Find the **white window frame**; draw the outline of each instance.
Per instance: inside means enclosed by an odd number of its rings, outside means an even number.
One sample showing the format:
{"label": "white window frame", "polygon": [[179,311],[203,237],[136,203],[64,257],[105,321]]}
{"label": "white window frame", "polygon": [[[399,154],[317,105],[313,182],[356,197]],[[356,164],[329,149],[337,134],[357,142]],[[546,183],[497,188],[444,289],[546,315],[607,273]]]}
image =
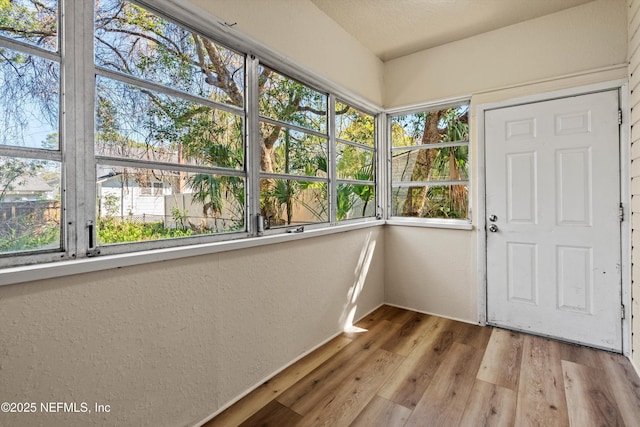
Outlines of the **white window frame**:
{"label": "white window frame", "polygon": [[[95,182],[98,157],[94,155],[94,145],[84,141],[94,141],[94,103],[96,75],[115,76],[116,72],[94,66],[93,41],[93,2],[81,1],[59,0],[60,20],[59,51],[67,53],[60,58],[61,92],[60,136],[61,150],[52,156],[62,161],[62,197],[64,205],[63,248],[54,254],[24,253],[0,256],[0,285],[61,276],[157,261],[205,254],[294,240],[385,224],[380,218],[370,217],[337,222],[335,215],[335,190],[337,183],[335,172],[335,114],[334,107],[336,98],[374,117],[376,125],[376,135],[380,135],[382,108],[293,63],[268,48],[254,41],[196,7],[176,0],[132,0],[137,4],[169,20],[193,30],[228,48],[245,55],[245,100],[243,116],[245,120],[245,155],[246,171],[237,172],[246,179],[245,231],[144,242],[137,242],[97,247],[95,222],[97,206],[95,185],[85,185]],[[265,235],[258,234],[257,219],[260,205],[259,178],[259,118],[257,108],[257,70],[260,63],[328,95],[329,185],[329,222],[305,226],[305,233],[290,233],[289,227],[284,227]],[[379,209],[381,189],[379,168],[380,160],[379,138],[375,139],[376,164],[376,205]],[[0,46],[12,45],[11,41],[0,39]],[[116,77],[140,83],[137,79],[125,76]]]}
{"label": "white window frame", "polygon": [[[471,133],[472,125],[471,100],[470,96],[454,98],[386,110],[386,132],[385,136],[387,141],[386,154],[386,168],[387,178],[385,186],[387,192],[386,219],[386,224],[393,225],[469,230],[473,230],[472,219],[472,156]],[[465,104],[469,107],[468,117],[469,125],[469,139],[462,144],[456,142],[455,145],[464,145],[468,147],[468,157],[467,161],[468,173],[468,180],[455,181],[455,185],[466,185],[468,194],[467,219],[427,218],[405,217],[392,215],[392,200],[391,195],[393,191],[392,170],[392,154],[394,150],[391,133],[392,129],[391,123],[394,117],[445,109]],[[432,147],[419,146],[420,149],[432,149]],[[443,185],[447,185],[450,181],[445,181]],[[424,184],[418,181],[417,185]]]}

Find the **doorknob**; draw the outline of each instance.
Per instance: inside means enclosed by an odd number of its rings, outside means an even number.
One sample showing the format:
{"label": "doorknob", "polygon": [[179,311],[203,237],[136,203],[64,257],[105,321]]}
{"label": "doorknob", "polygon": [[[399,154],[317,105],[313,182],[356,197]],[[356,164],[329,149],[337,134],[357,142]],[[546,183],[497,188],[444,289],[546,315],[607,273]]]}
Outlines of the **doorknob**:
{"label": "doorknob", "polygon": [[492,232],[497,232],[498,230],[498,228],[496,224],[491,224],[489,228],[489,231]]}
{"label": "doorknob", "polygon": [[496,222],[498,218],[495,214],[491,214],[489,217],[489,221],[494,222]]}

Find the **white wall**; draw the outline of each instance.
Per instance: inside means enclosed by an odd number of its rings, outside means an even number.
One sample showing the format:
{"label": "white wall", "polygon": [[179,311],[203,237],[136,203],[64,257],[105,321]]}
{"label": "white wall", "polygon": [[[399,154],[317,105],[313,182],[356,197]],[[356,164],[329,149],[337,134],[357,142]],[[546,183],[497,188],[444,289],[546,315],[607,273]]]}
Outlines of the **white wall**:
{"label": "white wall", "polygon": [[469,231],[390,226],[386,227],[386,299],[388,303],[472,322],[478,322],[478,224],[477,217],[479,190],[476,118],[476,107],[481,104],[596,83],[627,78],[626,55],[626,5],[624,0],[598,0],[574,8],[390,61],[385,64],[385,106],[396,107],[466,95],[471,97],[471,193],[474,230]]}
{"label": "white wall", "polygon": [[424,51],[384,63],[384,104],[388,108],[457,96],[463,96],[516,84],[550,78],[623,63],[626,57],[626,5],[624,0],[598,0],[580,6]]}
{"label": "white wall", "polygon": [[101,425],[190,425],[208,416],[217,409],[305,352],[342,330],[351,312],[357,319],[383,302],[384,230],[378,227],[262,247],[23,284],[0,287],[0,401],[31,402],[97,402],[111,405],[110,414],[0,414],[0,425],[60,426]]}
{"label": "white wall", "polygon": [[383,63],[342,28],[308,0],[271,0],[267,1],[247,0],[187,0],[230,24],[233,24],[233,28],[274,49],[279,53],[291,59],[291,62],[302,66],[344,87],[377,105],[382,105]]}

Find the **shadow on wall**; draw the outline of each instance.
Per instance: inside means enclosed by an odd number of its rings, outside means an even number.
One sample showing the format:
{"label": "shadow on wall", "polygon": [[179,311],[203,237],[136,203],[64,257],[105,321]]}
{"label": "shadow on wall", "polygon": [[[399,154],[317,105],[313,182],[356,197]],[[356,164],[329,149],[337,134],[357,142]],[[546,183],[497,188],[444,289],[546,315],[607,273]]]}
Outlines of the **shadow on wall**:
{"label": "shadow on wall", "polygon": [[375,250],[376,244],[376,240],[372,237],[373,233],[369,232],[366,237],[357,263],[354,272],[354,280],[353,284],[349,289],[347,295],[347,299],[340,317],[340,324],[344,332],[362,332],[367,331],[353,325],[354,318],[356,314],[358,298],[363,289]]}

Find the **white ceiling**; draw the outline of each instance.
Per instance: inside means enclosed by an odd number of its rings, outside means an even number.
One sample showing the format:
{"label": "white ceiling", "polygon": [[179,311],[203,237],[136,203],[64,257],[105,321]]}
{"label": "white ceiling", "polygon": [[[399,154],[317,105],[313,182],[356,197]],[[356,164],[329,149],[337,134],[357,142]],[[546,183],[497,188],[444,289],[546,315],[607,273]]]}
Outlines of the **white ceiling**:
{"label": "white ceiling", "polygon": [[382,60],[385,61],[426,49],[531,19],[589,2],[594,0],[310,0],[320,9],[357,39],[368,49]]}

